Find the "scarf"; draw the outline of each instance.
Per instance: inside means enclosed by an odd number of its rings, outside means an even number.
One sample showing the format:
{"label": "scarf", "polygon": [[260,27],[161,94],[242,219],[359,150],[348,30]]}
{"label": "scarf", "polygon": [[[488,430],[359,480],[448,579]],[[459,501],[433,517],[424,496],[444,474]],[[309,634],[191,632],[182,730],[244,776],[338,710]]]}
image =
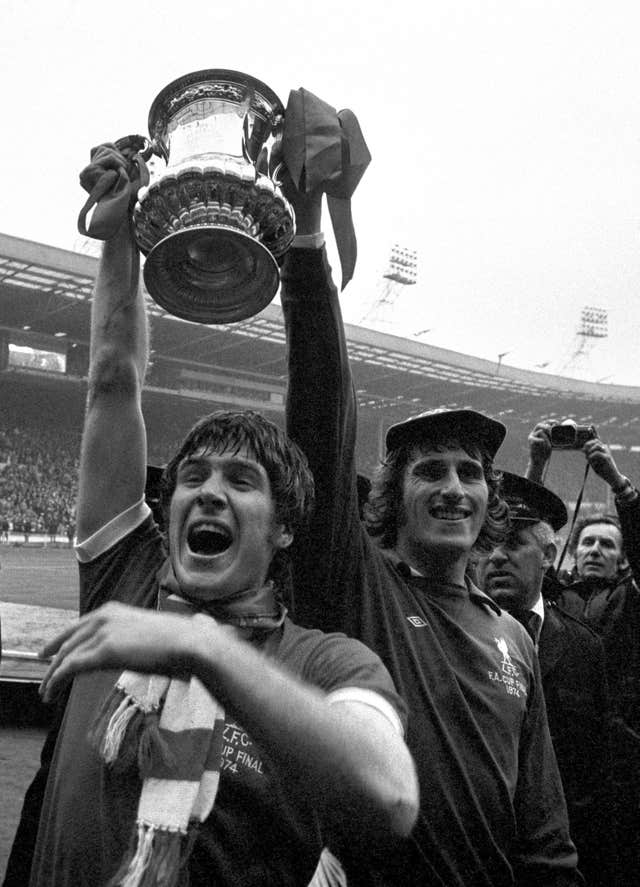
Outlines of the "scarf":
{"label": "scarf", "polygon": [[[106,700],[90,732],[89,739],[107,765],[116,773],[123,773],[136,762],[143,783],[131,843],[116,874],[110,883],[111,887],[175,887],[186,865],[199,826],[209,815],[214,805],[219,783],[225,710],[196,677],[182,679],[124,671]],[[241,628],[249,640],[260,640],[282,625],[287,611],[275,598],[273,582],[260,588],[244,590],[230,598],[207,605],[205,612],[218,620]],[[158,610],[190,615],[204,610],[181,597],[171,566],[167,561],[159,573]]]}

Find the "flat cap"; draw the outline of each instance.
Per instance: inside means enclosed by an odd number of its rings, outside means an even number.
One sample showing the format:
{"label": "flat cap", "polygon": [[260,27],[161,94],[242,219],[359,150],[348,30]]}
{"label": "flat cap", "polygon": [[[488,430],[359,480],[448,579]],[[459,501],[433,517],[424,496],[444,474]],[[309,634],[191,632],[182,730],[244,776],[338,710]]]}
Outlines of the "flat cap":
{"label": "flat cap", "polygon": [[433,440],[439,437],[460,435],[477,442],[478,446],[484,450],[493,458],[506,436],[506,429],[503,424],[479,412],[469,409],[448,410],[444,409],[435,409],[417,415],[391,426],[386,435],[387,452],[393,450],[406,443],[418,443],[424,439]]}
{"label": "flat cap", "polygon": [[556,533],[567,523],[568,517],[566,508],[562,500],[557,495],[547,488],[522,476],[503,471],[500,489],[500,495],[507,503],[511,520],[520,521],[525,521],[530,523],[543,521],[549,524]]}

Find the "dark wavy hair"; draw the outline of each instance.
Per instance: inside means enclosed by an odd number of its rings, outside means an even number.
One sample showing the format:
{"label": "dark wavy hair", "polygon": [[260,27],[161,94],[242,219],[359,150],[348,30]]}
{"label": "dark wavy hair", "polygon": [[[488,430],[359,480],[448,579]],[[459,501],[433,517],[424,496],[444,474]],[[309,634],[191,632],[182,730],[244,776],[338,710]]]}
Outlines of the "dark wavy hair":
{"label": "dark wavy hair", "polygon": [[453,437],[444,439],[431,440],[424,438],[417,442],[408,442],[389,452],[380,465],[373,479],[372,489],[365,507],[365,522],[370,535],[377,539],[382,548],[394,548],[397,543],[398,526],[403,506],[403,487],[406,468],[411,459],[428,452],[440,452],[461,447],[470,457],[480,459],[489,492],[487,510],[484,523],[473,547],[473,552],[477,554],[489,553],[504,539],[509,527],[508,506],[499,496],[500,473],[494,470],[492,458],[478,446],[477,442],[464,437]]}
{"label": "dark wavy hair", "polygon": [[[164,469],[160,487],[160,503],[166,528],[168,527],[170,502],[176,487],[178,467],[183,460],[195,453],[238,453],[242,448],[264,468],[269,479],[276,522],[284,525],[292,535],[309,522],[314,503],[314,481],[305,456],[296,444],[276,425],[258,412],[246,411],[216,411],[200,419],[189,431],[178,450]],[[283,594],[291,593],[290,560],[286,548],[276,551],[268,574]]]}
{"label": "dark wavy hair", "polygon": [[[621,524],[617,516],[603,512],[595,512],[578,520],[575,525],[572,531],[568,548],[569,553],[573,556],[576,551],[581,534],[586,527],[596,524],[605,524],[613,526],[617,528],[622,539],[622,531]],[[624,548],[622,540],[621,543],[621,554],[624,555]]]}

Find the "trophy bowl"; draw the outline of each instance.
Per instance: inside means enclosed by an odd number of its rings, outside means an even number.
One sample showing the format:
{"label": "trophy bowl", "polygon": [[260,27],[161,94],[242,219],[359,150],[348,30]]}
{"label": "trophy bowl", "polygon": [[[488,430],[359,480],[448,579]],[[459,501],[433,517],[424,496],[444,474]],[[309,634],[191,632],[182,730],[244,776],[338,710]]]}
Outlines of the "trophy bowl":
{"label": "trophy bowl", "polygon": [[284,255],[295,234],[294,212],[278,185],[284,110],[281,102],[269,87],[253,77],[236,71],[213,69],[188,74],[167,85],[152,103],[148,122],[152,151],[166,162],[166,167],[150,185],[140,189],[133,214],[136,241],[145,258],[144,279],[149,294],[158,305],[177,317],[205,324],[231,323],[257,314],[272,300],[279,286],[278,259]]}

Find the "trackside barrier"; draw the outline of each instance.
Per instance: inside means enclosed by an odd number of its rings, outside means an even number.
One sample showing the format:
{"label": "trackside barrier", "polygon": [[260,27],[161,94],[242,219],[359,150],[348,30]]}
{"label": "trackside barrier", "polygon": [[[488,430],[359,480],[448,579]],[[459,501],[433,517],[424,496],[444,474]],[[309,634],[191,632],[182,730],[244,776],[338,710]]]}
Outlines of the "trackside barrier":
{"label": "trackside barrier", "polygon": [[32,652],[3,649],[0,661],[0,681],[19,683],[40,683],[44,677],[51,659]]}

